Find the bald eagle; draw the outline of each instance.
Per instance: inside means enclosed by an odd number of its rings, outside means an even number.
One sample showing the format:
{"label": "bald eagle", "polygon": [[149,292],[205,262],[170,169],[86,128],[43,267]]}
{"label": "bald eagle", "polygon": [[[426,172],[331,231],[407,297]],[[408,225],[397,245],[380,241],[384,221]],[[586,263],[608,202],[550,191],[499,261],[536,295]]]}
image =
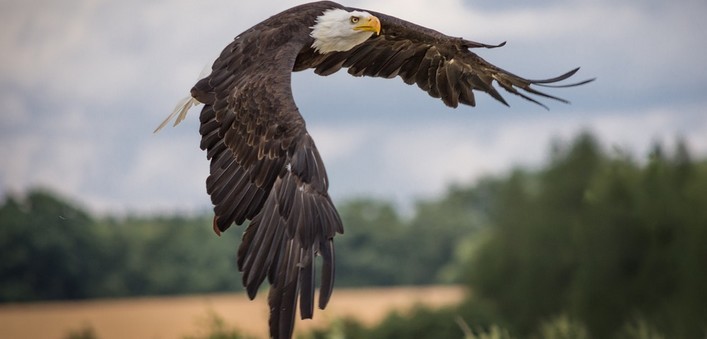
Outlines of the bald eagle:
{"label": "bald eagle", "polygon": [[275,15],[240,34],[223,51],[213,64],[210,74],[197,82],[191,90],[191,96],[180,103],[158,130],[176,115],[175,125],[183,120],[189,108],[200,103],[204,105],[200,115],[201,146],[210,161],[210,173],[205,184],[214,206],[213,228],[218,235],[235,223],[239,225],[250,220],[237,253],[237,262],[248,295],[252,300],[266,277],[271,285],[268,300],[270,308],[270,337],[287,339],[292,336],[298,299],[301,319],[313,317],[315,281],[315,256],[322,256],[318,307],[324,310],[331,296],[334,280],[334,235],[343,232],[342,221],[328,193],[329,183],[323,162],[293,99],[291,88],[291,72],[309,69],[320,75],[329,75],[345,67],[351,75],[390,78],[399,77],[407,84],[414,84],[452,108],[460,104],[475,106],[474,90],[485,92],[503,104],[509,105],[494,87],[492,82],[509,92],[541,105],[532,95],[567,102],[563,99],[539,91],[531,86],[568,87],[586,83],[592,80],[563,85],[554,84],[573,76],[578,68],[552,79],[528,80],[490,64],[468,49],[500,47],[453,37],[381,13],[342,6],[333,2],[323,1],[301,5]]}

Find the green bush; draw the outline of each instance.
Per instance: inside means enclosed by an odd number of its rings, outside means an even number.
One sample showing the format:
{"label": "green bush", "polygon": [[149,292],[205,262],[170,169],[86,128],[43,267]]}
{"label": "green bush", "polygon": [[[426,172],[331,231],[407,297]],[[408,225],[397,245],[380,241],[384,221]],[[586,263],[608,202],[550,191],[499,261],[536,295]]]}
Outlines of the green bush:
{"label": "green bush", "polygon": [[240,330],[227,326],[225,320],[220,315],[213,311],[209,311],[205,318],[203,327],[199,334],[186,336],[182,339],[256,339],[254,337],[243,334]]}

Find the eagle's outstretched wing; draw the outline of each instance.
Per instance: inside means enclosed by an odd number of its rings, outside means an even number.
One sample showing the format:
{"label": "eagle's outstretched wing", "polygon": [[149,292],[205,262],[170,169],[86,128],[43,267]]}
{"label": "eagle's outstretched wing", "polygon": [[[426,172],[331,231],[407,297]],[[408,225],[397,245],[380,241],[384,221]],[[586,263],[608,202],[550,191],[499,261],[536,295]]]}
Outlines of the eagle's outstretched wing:
{"label": "eagle's outstretched wing", "polygon": [[218,234],[234,223],[241,224],[250,219],[238,251],[237,264],[243,275],[243,283],[250,298],[254,298],[264,279],[268,277],[271,287],[269,294],[270,316],[270,335],[274,338],[289,338],[292,334],[298,297],[302,318],[312,318],[314,304],[315,270],[314,258],[320,254],[323,258],[319,303],[320,309],[325,307],[331,294],[334,280],[334,250],[332,238],[343,231],[341,220],[327,192],[328,180],[324,165],[292,97],[290,81],[296,56],[309,40],[308,25],[288,25],[288,20],[298,19],[281,16],[259,25],[240,35],[225,49],[213,65],[211,74],[197,83],[192,90],[192,96],[205,105],[200,116],[201,147],[211,161],[207,190],[215,207],[214,229]]}
{"label": "eagle's outstretched wing", "polygon": [[537,80],[526,79],[493,65],[469,50],[471,48],[494,48],[503,46],[505,42],[498,45],[489,45],[459,38],[451,37],[441,33],[385,14],[367,11],[380,19],[381,25],[381,33],[348,51],[331,53],[320,55],[313,51],[308,51],[300,55],[295,66],[295,70],[314,68],[315,74],[328,75],[346,67],[351,75],[391,78],[400,76],[406,84],[416,84],[431,96],[440,99],[449,107],[457,107],[460,103],[472,106],[476,105],[474,90],[485,92],[508,107],[507,102],[493,85],[494,82],[509,92],[547,108],[544,104],[529,95],[535,95],[568,103],[563,99],[537,90],[533,85],[547,87],[568,87],[581,85],[595,80],[591,79],[575,83],[560,85],[553,85],[570,77],[577,72],[578,68],[572,70],[554,78]]}

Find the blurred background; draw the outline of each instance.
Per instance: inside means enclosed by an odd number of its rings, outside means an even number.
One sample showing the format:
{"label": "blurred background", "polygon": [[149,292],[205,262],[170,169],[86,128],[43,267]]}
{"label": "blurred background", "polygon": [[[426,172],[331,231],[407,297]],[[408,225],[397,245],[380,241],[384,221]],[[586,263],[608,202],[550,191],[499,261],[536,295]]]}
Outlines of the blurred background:
{"label": "blurred background", "polygon": [[[509,109],[483,94],[477,95],[477,107],[452,109],[399,80],[355,78],[343,72],[324,78],[307,71],[294,75],[294,96],[328,168],[330,191],[343,217],[347,234],[337,237],[337,287],[439,285],[460,288],[465,296],[441,308],[424,306],[383,317],[374,325],[345,318],[302,336],[325,337],[342,332],[349,337],[464,337],[477,336],[527,338],[704,338],[707,332],[707,121],[705,20],[705,1],[467,1],[351,1],[344,4],[383,12],[455,36],[492,44],[507,41],[505,48],[474,51],[499,67],[529,78],[553,77],[581,65],[575,79],[598,78],[584,87],[551,90],[572,104],[547,101],[548,110],[508,94]],[[0,313],[44,301],[228,292],[241,288],[233,260],[242,228],[232,228],[217,240],[210,228],[210,202],[204,186],[209,164],[199,146],[197,109],[178,127],[151,133],[189,91],[199,74],[237,34],[275,13],[300,3],[293,1],[151,1],[0,1],[0,224]],[[69,325],[80,330],[59,334],[108,337],[99,325],[79,319]],[[215,326],[230,326],[227,313]]]}

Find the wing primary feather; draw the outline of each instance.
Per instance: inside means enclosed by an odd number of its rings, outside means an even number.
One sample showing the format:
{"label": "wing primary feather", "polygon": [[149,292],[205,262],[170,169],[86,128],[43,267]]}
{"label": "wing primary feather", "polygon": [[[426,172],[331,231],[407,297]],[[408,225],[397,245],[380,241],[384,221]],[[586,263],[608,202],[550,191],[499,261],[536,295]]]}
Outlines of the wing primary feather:
{"label": "wing primary feather", "polygon": [[429,87],[428,94],[436,99],[441,97],[438,86],[439,86],[437,79],[438,68],[440,67],[440,63],[443,62],[442,56],[438,53],[432,53],[429,68],[427,71],[428,75]]}
{"label": "wing primary feather", "polygon": [[234,219],[236,223],[241,224],[248,218],[252,218],[257,214],[265,200],[267,196],[267,190],[260,188],[255,191],[255,193],[251,199],[251,203],[244,209],[245,212],[238,215],[238,218]]}
{"label": "wing primary feather", "polygon": [[556,84],[558,85],[550,84],[546,84],[540,83],[536,85],[548,88],[565,88],[574,87],[590,83],[596,80],[596,78],[589,78],[591,79],[584,80],[579,82],[567,84]]}
{"label": "wing primary feather", "polygon": [[415,77],[415,81],[419,88],[426,92],[430,90],[429,71],[428,71],[430,67],[432,59],[432,51],[431,53],[432,47],[425,52],[425,54],[420,62]]}
{"label": "wing primary feather", "polygon": [[300,274],[300,314],[302,319],[311,319],[314,311],[315,269],[312,246],[304,247],[305,254]]}
{"label": "wing primary feather", "polygon": [[211,194],[225,190],[227,187],[224,183],[229,183],[232,179],[238,172],[238,169],[229,171],[230,165],[235,164],[235,160],[231,158],[230,161],[227,161],[228,155],[224,154],[222,158],[226,158],[226,160],[220,159],[216,159],[213,161],[221,161],[228,164],[224,167],[216,167],[212,174],[207,177],[206,183],[207,193]]}
{"label": "wing primary feather", "polygon": [[447,75],[450,93],[452,95],[453,105],[451,106],[456,108],[461,100],[461,93],[464,83],[459,80],[462,74],[461,67],[456,59],[450,59],[445,68]]}
{"label": "wing primary feather", "polygon": [[[233,163],[237,163],[237,159],[229,152],[219,153],[221,154],[217,158],[215,153],[213,158],[211,162],[210,167],[211,172],[219,171],[230,167]],[[210,151],[218,147],[218,144],[209,150]],[[208,155],[208,150],[207,152]]]}
{"label": "wing primary feather", "polygon": [[295,315],[298,292],[298,287],[299,279],[296,278],[299,273],[299,268],[297,265],[300,259],[300,250],[299,246],[295,244],[296,239],[290,239],[285,241],[282,257],[276,270],[276,277],[273,281],[273,285],[270,290],[269,296],[270,312],[270,334],[272,338],[291,338],[294,326]]}
{"label": "wing primary feather", "polygon": [[253,267],[257,269],[259,268],[253,264],[258,260],[258,256],[262,253],[262,244],[266,238],[274,232],[275,227],[277,224],[272,221],[277,217],[272,212],[274,200],[268,197],[263,207],[263,211],[256,216],[246,230],[253,233],[249,241],[248,246],[244,248],[244,260],[241,269],[244,273],[242,278],[245,287],[251,285],[251,279]]}
{"label": "wing primary feather", "polygon": [[320,290],[319,297],[319,302],[318,307],[323,310],[327,305],[332,294],[335,277],[335,269],[334,265],[335,259],[333,240],[330,238],[320,242],[320,253],[323,259]]}
{"label": "wing primary feather", "polygon": [[207,150],[207,159],[212,159],[215,155],[220,153],[224,150],[223,146],[223,142],[218,132],[218,129],[212,129],[208,130],[202,130],[202,139],[200,145],[201,150]]}
{"label": "wing primary feather", "polygon": [[227,227],[230,223],[235,222],[239,224],[243,223],[246,217],[244,212],[253,200],[252,198],[256,195],[258,188],[253,185],[249,185],[245,183],[243,188],[236,192],[233,189],[230,194],[224,199],[224,202],[216,206],[216,211],[218,215],[222,216],[221,220],[223,220],[223,226]]}
{"label": "wing primary feather", "polygon": [[240,168],[228,171],[230,167],[215,173],[220,174],[210,186],[207,186],[207,192],[211,191],[212,200],[216,202],[222,202],[235,203],[234,198],[239,195],[243,195],[246,191],[247,185],[246,180],[243,176],[242,171]]}
{"label": "wing primary feather", "polygon": [[296,188],[297,186],[294,178],[289,171],[283,177],[282,181],[282,185],[279,189],[280,213],[285,220],[288,222],[292,214],[296,192]]}
{"label": "wing primary feather", "polygon": [[458,102],[456,94],[453,89],[452,81],[448,75],[448,68],[451,67],[447,61],[442,60],[439,66],[436,71],[436,79],[438,91],[441,98],[445,105],[452,107],[458,107]]}
{"label": "wing primary feather", "polygon": [[483,74],[472,74],[468,76],[467,81],[471,84],[471,88],[483,91],[487,93],[492,97],[506,106],[510,106],[509,105],[496,89],[492,86],[491,82],[492,80]]}
{"label": "wing primary feather", "polygon": [[269,263],[272,259],[273,247],[280,243],[282,232],[281,218],[277,212],[278,207],[276,202],[276,198],[269,198],[263,208],[263,213],[258,215],[263,217],[262,222],[258,223],[259,227],[255,229],[255,235],[247,250],[246,259],[242,268],[243,274],[243,283],[247,288],[249,295],[253,299],[257,290],[264,280],[267,274]]}
{"label": "wing primary feather", "polygon": [[469,40],[463,40],[462,45],[466,48],[484,48],[491,49],[505,46],[506,45],[506,41],[500,43],[496,45],[484,44],[486,43],[481,43]]}
{"label": "wing primary feather", "polygon": [[294,236],[296,229],[300,227],[304,222],[305,216],[303,212],[303,192],[299,191],[299,187],[293,198],[293,206],[297,207],[293,208],[290,216],[288,220],[286,231],[289,237]]}
{"label": "wing primary feather", "polygon": [[467,80],[469,79],[464,78],[461,82],[461,84],[459,88],[460,94],[460,102],[468,105],[473,107],[476,105],[475,98],[473,91],[471,87],[471,83]]}
{"label": "wing primary feather", "polygon": [[500,86],[510,93],[517,95],[527,100],[539,105],[547,110],[549,110],[549,108],[544,104],[522,93],[517,90],[511,85],[504,82],[498,82]]}
{"label": "wing primary feather", "polygon": [[[554,83],[565,80],[566,79],[572,76],[577,72],[578,72],[580,68],[578,67],[565,73],[559,76],[553,78],[545,79],[534,80],[530,79],[526,80],[527,81],[534,84],[543,84]],[[579,84],[585,83],[588,81],[584,81]]]}
{"label": "wing primary feather", "polygon": [[247,255],[254,237],[256,229],[259,227],[257,221],[251,221],[246,229],[243,234],[240,245],[237,252],[237,264],[239,271],[243,272],[245,267],[245,262],[247,258]]}
{"label": "wing primary feather", "polygon": [[521,88],[527,92],[540,96],[559,101],[565,103],[569,103],[569,101],[565,99],[550,95],[543,92],[541,92],[529,86],[521,87]]}

